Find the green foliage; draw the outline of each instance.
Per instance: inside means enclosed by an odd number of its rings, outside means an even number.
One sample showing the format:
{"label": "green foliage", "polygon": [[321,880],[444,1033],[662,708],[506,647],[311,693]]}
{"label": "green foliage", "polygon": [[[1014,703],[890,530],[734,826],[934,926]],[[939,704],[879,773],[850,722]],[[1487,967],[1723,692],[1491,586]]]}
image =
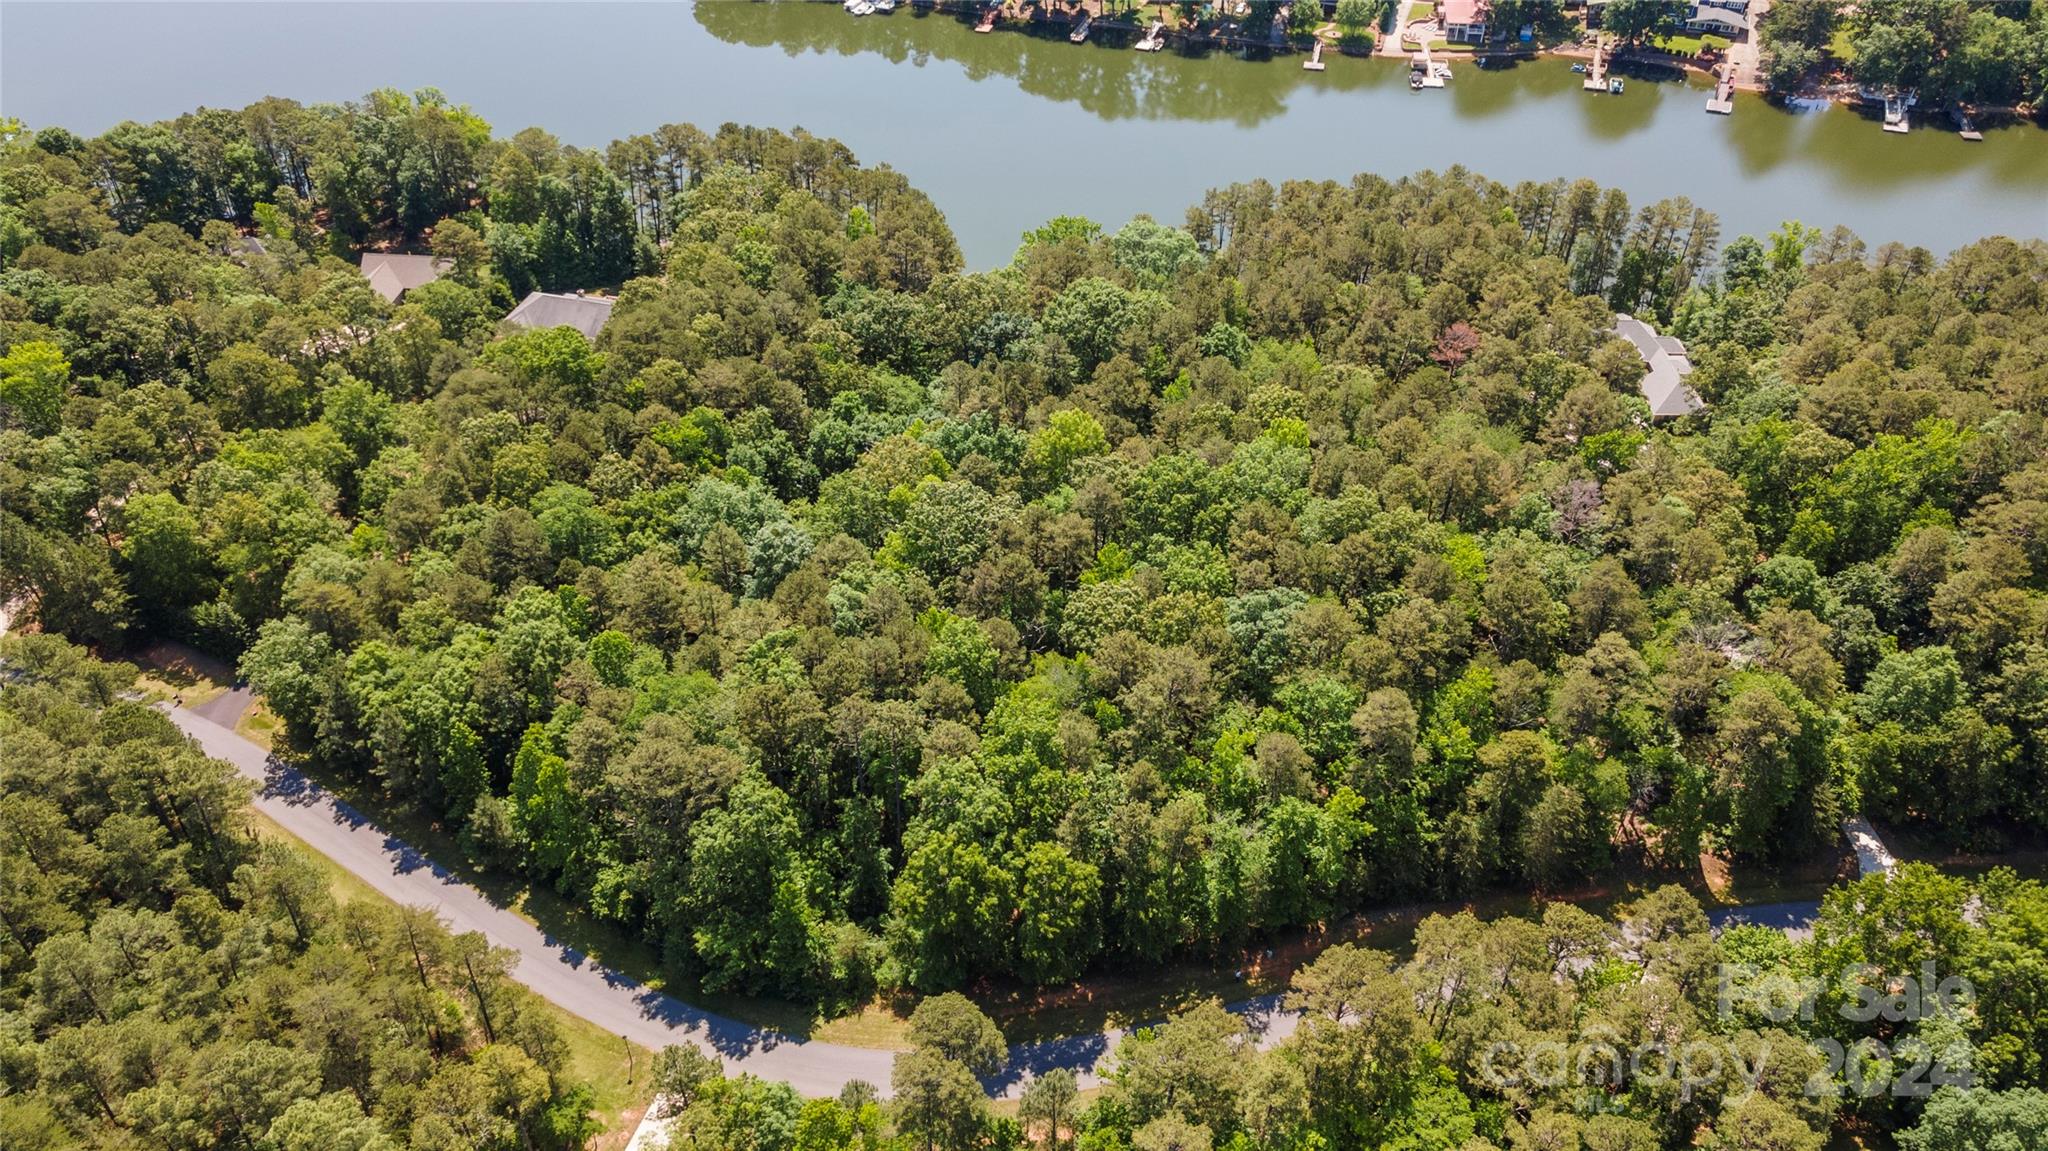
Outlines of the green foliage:
{"label": "green foliage", "polygon": [[[1463,172],[1215,189],[1182,228],[1053,220],[1003,269],[965,274],[944,221],[902,178],[808,135],[668,125],[590,153],[532,131],[501,139],[439,95],[380,93],[351,106],[287,104],[0,148],[11,221],[0,227],[0,342],[25,379],[0,428],[0,597],[42,630],[108,646],[180,638],[234,659],[283,723],[282,747],[446,827],[485,870],[518,873],[713,986],[840,1007],[880,987],[931,991],[1232,957],[1383,904],[1605,882],[1610,866],[1696,867],[1701,849],[1791,866],[1858,811],[1986,850],[2048,827],[2042,422],[2043,252],[1994,238],[1937,258],[1795,225],[1725,245],[1714,213],[1680,199],[1641,205],[1586,181],[1503,186]],[[1312,1058],[1242,1068],[1234,1107],[1183,1115],[1141,1091],[1097,1139],[1376,1147],[1480,1136],[1502,1147],[1544,1107],[1449,1088],[1494,1015],[1359,1047],[1332,1033]],[[1641,359],[1608,332],[1619,307],[1686,339],[1708,409],[1683,421],[1651,422],[1636,395]],[[337,254],[428,229],[455,268],[393,309]],[[934,1145],[1003,1138],[944,1059],[905,1070],[931,1107],[894,1121]],[[618,290],[603,333],[496,330],[514,294],[535,285]],[[868,1140],[880,1113],[821,1111],[737,1080],[721,1097],[757,1110],[777,1139]],[[1977,1054],[2009,1084],[2035,1083],[2033,1028],[2007,1020]],[[1622,1116],[1669,1141],[1712,1117],[1661,1099]],[[508,1069],[509,1097],[537,1130],[572,1131]],[[354,1130],[343,1106],[306,1104],[306,1129]],[[2010,32],[1969,15],[1995,74]],[[1614,998],[1633,985],[1596,966],[1572,975]],[[296,890],[282,871],[244,900],[265,908]],[[1772,15],[1826,42],[1830,13]],[[1559,1004],[1530,1000],[1508,1017],[1554,1024]],[[1588,1018],[1663,1009],[1601,998]],[[231,231],[256,225],[275,241],[255,255]],[[499,1090],[451,1080],[449,1107]],[[1314,1083],[1314,1106],[1261,1103]]]}
{"label": "green foliage", "polygon": [[508,977],[512,959],[473,935],[455,937],[427,911],[331,899],[326,875],[294,848],[249,835],[246,785],[227,764],[207,759],[154,709],[119,698],[132,679],[49,636],[0,639],[10,681],[0,699],[0,737],[9,747],[9,769],[0,780],[0,873],[10,877],[1,900],[10,944],[0,962],[8,1088],[0,1130],[10,1148],[134,1144],[168,1148],[273,1147],[286,1151],[394,1151],[431,1148],[571,1151],[593,1134],[590,1091],[562,1075],[563,1042],[527,991]]}
{"label": "green foliage", "polygon": [[1959,1090],[1951,1088],[1934,1093],[1917,1125],[1898,1134],[1901,1151],[2016,1151],[2048,1142],[2048,1093],[2035,1089],[2004,1092]]}
{"label": "green foliage", "polygon": [[71,377],[71,366],[59,347],[46,341],[28,340],[12,346],[0,360],[0,409],[11,423],[37,435],[44,435],[56,430]]}

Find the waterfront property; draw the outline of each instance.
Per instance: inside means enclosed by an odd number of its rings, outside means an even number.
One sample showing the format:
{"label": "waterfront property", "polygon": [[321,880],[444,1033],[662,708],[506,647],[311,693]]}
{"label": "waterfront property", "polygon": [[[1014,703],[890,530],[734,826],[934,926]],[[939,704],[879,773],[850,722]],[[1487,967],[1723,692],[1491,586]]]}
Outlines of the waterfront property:
{"label": "waterfront property", "polygon": [[406,292],[435,280],[452,266],[452,261],[427,255],[367,252],[361,256],[360,268],[373,290],[389,302],[397,303]]}
{"label": "waterfront property", "polygon": [[[1382,58],[1356,59],[1325,49],[1326,72],[1303,71],[1307,50],[1285,59],[1169,48],[1155,53],[1068,45],[1063,34],[1001,35],[971,34],[973,17],[850,16],[837,4],[704,4],[695,5],[429,5],[407,8],[407,24],[433,52],[386,59],[398,87],[440,86],[498,125],[546,124],[586,148],[646,130],[650,108],[663,118],[789,124],[844,141],[864,161],[889,164],[931,190],[976,270],[1008,263],[1022,233],[1065,211],[1114,227],[1140,211],[1166,218],[1214,187],[1248,179],[1347,179],[1361,170],[1391,176],[1463,162],[1509,182],[1589,175],[1623,188],[1636,206],[1679,194],[1720,213],[1723,236],[1763,235],[1788,219],[1944,252],[1984,234],[2042,237],[2041,187],[2048,186],[2048,133],[2029,120],[1978,112],[1984,142],[1963,143],[1946,118],[1917,117],[1910,135],[1883,134],[1877,107],[1865,113],[1828,103],[1784,112],[1738,89],[1732,118],[1703,113],[1713,82],[1697,73],[1664,85],[1631,80],[1626,97],[1586,100],[1567,61],[1458,70],[1452,96],[1415,98],[1398,34],[1387,36]],[[313,39],[333,45],[335,60],[390,50],[374,28],[319,18],[322,7],[266,5],[236,57],[237,79],[176,65],[210,51],[189,6],[133,5],[112,28],[83,19],[102,6],[9,5],[1,107],[25,120],[101,132],[127,118],[144,122],[197,105],[239,106],[268,92],[308,101],[359,98],[357,86],[292,65],[293,53]],[[506,72],[504,59],[592,36],[609,45],[604,58],[558,59],[559,87]],[[29,42],[90,42],[107,61],[90,83],[21,47]],[[920,131],[905,134],[876,109],[915,107]],[[606,100],[562,100],[558,88],[606,91]],[[991,123],[1031,124],[1031,131],[991,131]],[[818,90],[859,94],[857,99],[819,100]]]}
{"label": "waterfront property", "polygon": [[1660,336],[1646,323],[1624,313],[1616,313],[1614,332],[1633,344],[1645,364],[1645,372],[1639,384],[1640,391],[1650,406],[1652,417],[1657,419],[1674,418],[1695,413],[1706,406],[1684,379],[1694,371],[1682,341],[1672,336]]}
{"label": "waterfront property", "polygon": [[1735,38],[1740,36],[1747,30],[1747,17],[1750,0],[1693,0],[1685,25],[1689,32]]}
{"label": "waterfront property", "polygon": [[1477,44],[1483,42],[1486,36],[1488,12],[1487,0],[1441,0],[1439,7],[1439,22],[1447,42]]}
{"label": "waterfront property", "polygon": [[505,318],[506,323],[524,327],[543,328],[566,326],[574,328],[593,341],[608,321],[615,301],[609,297],[588,296],[581,292],[569,293],[554,293],[535,291],[527,295]]}

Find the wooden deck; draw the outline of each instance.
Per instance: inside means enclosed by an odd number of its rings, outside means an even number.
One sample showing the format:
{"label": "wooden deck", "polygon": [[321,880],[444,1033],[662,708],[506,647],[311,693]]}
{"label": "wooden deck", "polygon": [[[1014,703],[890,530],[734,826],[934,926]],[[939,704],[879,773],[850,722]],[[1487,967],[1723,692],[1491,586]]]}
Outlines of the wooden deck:
{"label": "wooden deck", "polygon": [[1608,66],[1604,44],[1596,46],[1592,60],[1587,70],[1587,77],[1582,86],[1583,91],[1606,93],[1607,89],[1606,70]]}
{"label": "wooden deck", "polygon": [[1706,109],[1709,114],[1732,115],[1734,86],[1731,78],[1723,77],[1718,81],[1714,95],[1706,102]]}

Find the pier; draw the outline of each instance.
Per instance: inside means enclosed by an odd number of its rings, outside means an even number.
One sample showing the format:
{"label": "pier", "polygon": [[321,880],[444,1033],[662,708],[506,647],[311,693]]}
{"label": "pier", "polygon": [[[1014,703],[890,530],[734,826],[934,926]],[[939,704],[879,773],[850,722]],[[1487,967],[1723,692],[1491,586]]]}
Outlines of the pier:
{"label": "pier", "polygon": [[1424,50],[1411,59],[1410,89],[1443,88],[1451,77],[1451,68],[1447,63],[1434,60],[1426,44]]}
{"label": "pier", "polygon": [[995,2],[985,4],[981,17],[974,30],[977,33],[991,33],[998,18],[1001,5]]}
{"label": "pier", "polygon": [[1322,59],[1325,43],[1318,37],[1313,50],[1310,59],[1304,63],[1304,70],[1319,72],[1325,70],[1326,66]]}
{"label": "pier", "polygon": [[1902,134],[1909,131],[1908,109],[1912,101],[1912,97],[1902,97],[1896,94],[1887,94],[1884,101],[1884,117],[1883,128],[1885,132]]}
{"label": "pier", "polygon": [[1723,75],[1718,79],[1715,92],[1706,103],[1706,111],[1711,114],[1732,115],[1734,86],[1732,75]]}
{"label": "pier", "polygon": [[1587,78],[1582,86],[1584,91],[1593,92],[1606,92],[1608,88],[1606,77],[1607,61],[1604,43],[1596,44],[1592,60],[1587,69]]}
{"label": "pier", "polygon": [[1084,9],[1069,36],[1070,43],[1080,44],[1086,41],[1091,25],[1091,14]]}

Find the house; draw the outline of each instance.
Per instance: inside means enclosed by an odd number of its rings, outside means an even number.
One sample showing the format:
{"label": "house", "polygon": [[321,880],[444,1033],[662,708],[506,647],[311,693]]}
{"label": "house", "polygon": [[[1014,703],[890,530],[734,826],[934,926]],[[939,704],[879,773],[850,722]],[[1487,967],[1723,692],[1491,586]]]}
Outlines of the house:
{"label": "house", "polygon": [[1626,314],[1616,313],[1613,332],[1633,344],[1647,368],[1639,386],[1654,418],[1660,419],[1681,417],[1702,410],[1705,405],[1684,379],[1694,371],[1682,342],[1676,337],[1658,335],[1649,325]]}
{"label": "house", "polygon": [[1689,32],[1718,35],[1729,38],[1737,38],[1747,31],[1749,0],[1692,0],[1684,26]]}
{"label": "house", "polygon": [[1441,0],[1438,6],[1438,15],[1447,41],[1455,43],[1482,43],[1486,34],[1487,0]]}
{"label": "house", "polygon": [[505,322],[524,327],[545,328],[564,326],[575,328],[593,342],[608,320],[615,300],[609,297],[588,296],[582,293],[552,293],[536,291],[526,296],[505,318]]}
{"label": "house", "polygon": [[374,252],[364,252],[361,257],[361,272],[369,280],[371,288],[388,301],[395,303],[407,292],[435,280],[453,266],[452,260],[430,256]]}

